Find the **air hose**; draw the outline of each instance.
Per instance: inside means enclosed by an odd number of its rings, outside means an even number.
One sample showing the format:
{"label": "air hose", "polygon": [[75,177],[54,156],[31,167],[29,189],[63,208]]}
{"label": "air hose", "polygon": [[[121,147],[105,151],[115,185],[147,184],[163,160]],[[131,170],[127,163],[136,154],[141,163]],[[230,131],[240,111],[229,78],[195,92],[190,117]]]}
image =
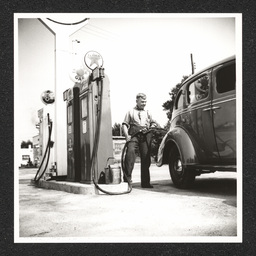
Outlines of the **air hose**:
{"label": "air hose", "polygon": [[[48,139],[46,150],[45,150],[43,158],[39,167],[36,174],[34,179],[36,182],[40,180],[44,174],[47,168],[49,162],[50,152],[51,147],[52,149],[53,143],[51,140],[52,126],[52,121],[50,121],[49,114],[50,113],[47,113],[48,123],[48,130],[49,134]],[[42,167],[45,160],[46,158],[46,164],[43,171],[40,173]],[[46,157],[47,155],[47,159]]]}
{"label": "air hose", "polygon": [[128,182],[128,187],[127,191],[119,192],[113,192],[107,191],[103,189],[100,187],[95,179],[95,173],[96,157],[98,150],[99,140],[100,136],[101,118],[102,114],[103,96],[102,84],[102,80],[100,80],[99,83],[99,105],[100,107],[98,111],[98,114],[96,122],[96,129],[95,133],[94,142],[91,160],[91,172],[93,176],[92,179],[95,186],[98,190],[106,194],[111,195],[118,195],[127,194],[131,192],[132,190],[132,186],[130,182]]}

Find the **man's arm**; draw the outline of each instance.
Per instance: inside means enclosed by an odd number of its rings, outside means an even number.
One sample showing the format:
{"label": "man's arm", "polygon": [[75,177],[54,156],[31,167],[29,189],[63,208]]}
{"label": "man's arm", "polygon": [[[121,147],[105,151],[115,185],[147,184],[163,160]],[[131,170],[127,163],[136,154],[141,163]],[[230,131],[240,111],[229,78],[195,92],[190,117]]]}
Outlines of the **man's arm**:
{"label": "man's arm", "polygon": [[152,117],[151,113],[148,111],[148,113],[147,111],[150,122],[150,128],[154,128],[159,127],[161,126],[156,122],[158,121],[155,121]]}
{"label": "man's arm", "polygon": [[126,141],[130,141],[131,139],[131,137],[128,133],[128,128],[126,124],[123,124],[122,127],[126,140]]}

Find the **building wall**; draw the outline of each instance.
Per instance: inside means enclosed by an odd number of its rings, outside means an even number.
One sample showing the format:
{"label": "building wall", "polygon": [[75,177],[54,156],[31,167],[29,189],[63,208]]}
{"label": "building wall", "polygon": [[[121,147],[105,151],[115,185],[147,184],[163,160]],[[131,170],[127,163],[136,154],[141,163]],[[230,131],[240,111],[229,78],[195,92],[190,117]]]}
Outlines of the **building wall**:
{"label": "building wall", "polygon": [[[29,159],[29,157],[33,164],[39,164],[39,157],[40,153],[39,144],[39,135],[37,135],[33,137],[33,149],[29,144],[29,148],[21,148],[20,151],[20,166],[25,165],[27,165]],[[113,155],[115,159],[119,162],[121,161],[121,157],[123,148],[126,142],[125,138],[121,136],[113,136]]]}
{"label": "building wall", "polygon": [[33,164],[34,160],[33,149],[29,144],[29,148],[21,148],[20,151],[20,166],[24,166],[28,164],[29,158],[32,162]]}
{"label": "building wall", "polygon": [[123,148],[126,142],[125,137],[119,136],[113,136],[113,155],[115,159],[119,162],[121,161],[121,157]]}
{"label": "building wall", "polygon": [[[121,162],[122,151],[124,147],[126,142],[125,137],[121,136],[113,136],[113,155],[115,159],[117,162]],[[135,161],[136,163],[140,163],[140,157],[137,151],[136,159]],[[151,162],[154,162],[154,160],[152,157]]]}
{"label": "building wall", "polygon": [[39,163],[40,155],[40,145],[39,141],[40,141],[39,135],[37,135],[33,137],[33,160],[34,158],[33,164],[36,166],[38,166],[40,162]]}

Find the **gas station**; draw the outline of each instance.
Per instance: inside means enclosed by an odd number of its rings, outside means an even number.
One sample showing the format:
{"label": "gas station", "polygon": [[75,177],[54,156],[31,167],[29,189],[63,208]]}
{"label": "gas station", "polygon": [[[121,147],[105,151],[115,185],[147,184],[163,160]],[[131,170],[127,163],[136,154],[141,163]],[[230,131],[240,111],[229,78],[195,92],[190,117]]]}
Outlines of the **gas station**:
{"label": "gas station", "polygon": [[[102,183],[100,179],[104,178],[103,184],[108,184],[108,188],[116,189],[120,192],[113,192],[114,194],[125,193],[131,192],[131,185],[128,183],[121,183],[121,168],[113,155],[112,125],[110,97],[110,82],[108,77],[104,70],[104,65],[103,57],[97,51],[91,51],[85,52],[81,58],[80,65],[72,69],[72,71],[68,70],[67,63],[69,63],[68,48],[69,36],[80,28],[86,25],[89,19],[85,19],[78,23],[71,26],[65,27],[50,19],[39,19],[55,36],[55,44],[56,76],[54,90],[47,90],[41,93],[41,99],[45,105],[43,108],[38,111],[39,125],[39,131],[40,165],[34,179],[30,182],[39,187],[60,190],[77,193],[97,193],[100,191],[107,194],[109,192],[99,187],[98,183]],[[74,85],[68,89],[68,86],[70,79]]]}
{"label": "gas station", "polygon": [[[27,170],[21,170],[22,174],[19,186],[20,210],[19,222],[20,228],[18,236],[22,238],[36,239],[46,237],[85,237],[90,241],[102,241],[101,233],[105,235],[104,241],[130,241],[155,242],[155,238],[163,236],[163,241],[171,242],[173,236],[197,236],[208,236],[210,231],[219,231],[221,241],[224,235],[234,235],[234,227],[236,227],[236,208],[231,207],[237,191],[231,191],[225,200],[229,202],[223,206],[220,196],[225,195],[226,191],[214,193],[216,181],[212,179],[212,191],[210,191],[209,212],[216,208],[216,223],[210,222],[211,215],[204,214],[208,206],[205,202],[208,196],[208,190],[201,186],[205,194],[201,197],[202,191],[191,192],[187,195],[178,191],[173,187],[166,167],[152,167],[153,190],[141,189],[139,165],[136,166],[133,178],[133,184],[134,192],[124,197],[115,197],[93,196],[101,194],[119,195],[131,192],[132,187],[130,183],[122,182],[122,158],[117,160],[113,153],[112,123],[111,108],[111,77],[108,77],[108,68],[104,61],[104,53],[97,49],[85,49],[83,54],[79,56],[80,61],[79,65],[73,65],[70,53],[73,35],[88,23],[88,19],[83,18],[78,22],[73,22],[68,25],[46,18],[35,19],[54,36],[54,69],[54,81],[53,86],[45,83],[40,96],[43,103],[43,108],[39,108],[37,114],[39,122],[39,166],[33,179],[27,174]],[[33,186],[27,186],[27,177]],[[229,219],[223,219],[223,214],[227,215]],[[76,194],[85,194],[90,196],[71,195]],[[186,213],[190,210],[191,218]],[[231,177],[231,185],[235,178]]]}

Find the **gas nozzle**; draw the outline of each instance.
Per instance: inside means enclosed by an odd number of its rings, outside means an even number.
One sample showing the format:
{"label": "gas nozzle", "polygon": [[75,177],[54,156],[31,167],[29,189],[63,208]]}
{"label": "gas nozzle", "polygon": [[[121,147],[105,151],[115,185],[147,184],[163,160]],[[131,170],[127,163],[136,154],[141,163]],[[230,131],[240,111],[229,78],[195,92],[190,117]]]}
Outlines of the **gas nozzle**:
{"label": "gas nozzle", "polygon": [[149,132],[148,128],[144,128],[139,131],[144,134],[148,132]]}
{"label": "gas nozzle", "polygon": [[49,147],[52,148],[54,144],[54,141],[50,141],[49,143]]}

